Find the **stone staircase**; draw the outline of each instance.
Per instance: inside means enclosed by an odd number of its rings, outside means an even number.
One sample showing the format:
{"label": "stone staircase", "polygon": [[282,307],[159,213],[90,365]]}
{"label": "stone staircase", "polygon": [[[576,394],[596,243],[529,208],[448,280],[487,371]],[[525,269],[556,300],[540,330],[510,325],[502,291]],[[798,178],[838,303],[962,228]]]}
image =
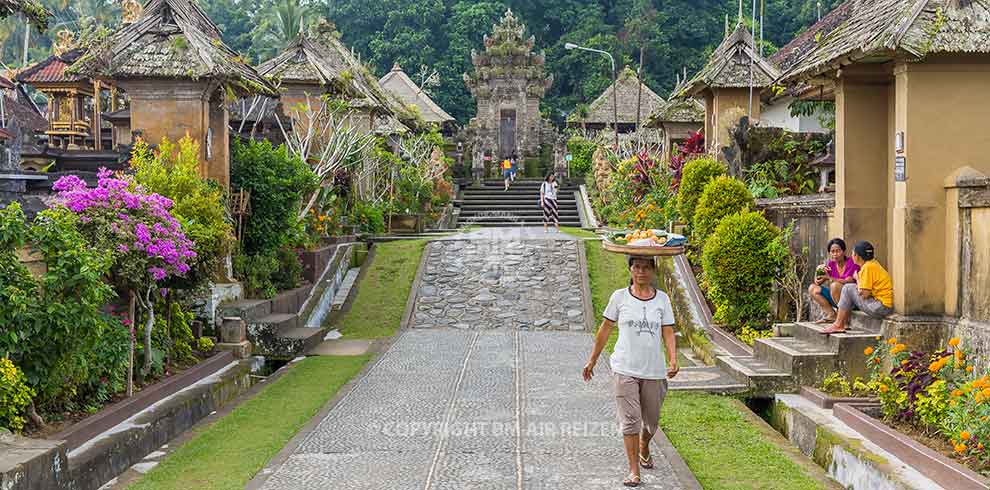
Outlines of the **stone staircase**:
{"label": "stone staircase", "polygon": [[751,394],[760,396],[797,391],[803,385],[818,385],[829,373],[838,372],[850,378],[869,376],[863,352],[866,347],[875,345],[881,330],[882,319],[871,318],[860,312],[854,312],[849,327],[843,334],[824,335],[820,332],[828,326],[805,322],[778,325],[778,330],[791,335],[756,340],[752,356],[719,356],[716,363],[736,380],[749,385]]}
{"label": "stone staircase", "polygon": [[316,345],[322,341],[322,328],[305,328],[305,321],[300,317],[299,310],[302,303],[309,295],[313,285],[308,285],[281,294],[271,299],[246,299],[222,305],[222,317],[241,317],[247,324],[248,338],[252,344],[255,353],[271,358],[290,359]]}
{"label": "stone staircase", "polygon": [[[481,185],[463,187],[461,196],[455,203],[460,209],[457,226],[543,226],[543,213],[539,203],[539,191],[542,180],[525,180],[519,179],[514,182],[507,192],[502,181],[490,180],[483,181]],[[558,190],[558,207],[561,226],[581,227],[581,220],[575,193],[579,189],[575,185],[562,185]]]}

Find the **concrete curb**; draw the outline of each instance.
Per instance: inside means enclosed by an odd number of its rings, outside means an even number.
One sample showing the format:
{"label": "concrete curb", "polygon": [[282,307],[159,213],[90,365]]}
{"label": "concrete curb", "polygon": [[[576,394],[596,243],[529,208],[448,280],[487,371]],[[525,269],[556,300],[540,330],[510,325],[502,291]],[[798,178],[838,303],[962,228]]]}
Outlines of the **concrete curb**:
{"label": "concrete curb", "polygon": [[654,437],[654,442],[658,447],[663,456],[671,465],[673,472],[681,486],[681,490],[703,490],[703,488],[693,473],[662,430],[658,430]]}
{"label": "concrete curb", "polygon": [[590,275],[588,267],[586,252],[586,242],[579,239],[576,243],[579,267],[579,272],[581,275],[581,290],[584,306],[585,328],[588,332],[594,332],[596,321],[593,305],[593,300],[588,279]]}
{"label": "concrete curb", "polygon": [[418,294],[422,281],[423,272],[426,266],[429,255],[430,249],[433,245],[433,241],[429,241],[425,245],[423,249],[415,276],[407,300],[406,306],[399,328],[400,331],[410,328],[410,323],[418,297]]}

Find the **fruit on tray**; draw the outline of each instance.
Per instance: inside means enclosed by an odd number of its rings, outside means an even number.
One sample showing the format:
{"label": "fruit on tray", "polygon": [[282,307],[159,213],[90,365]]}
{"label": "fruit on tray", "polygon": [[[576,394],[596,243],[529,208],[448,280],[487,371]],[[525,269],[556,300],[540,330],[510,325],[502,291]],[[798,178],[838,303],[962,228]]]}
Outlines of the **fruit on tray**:
{"label": "fruit on tray", "polygon": [[615,232],[609,233],[606,237],[609,241],[617,245],[622,245],[652,247],[677,246],[683,244],[683,238],[678,235],[672,235],[661,230],[640,229],[624,232]]}

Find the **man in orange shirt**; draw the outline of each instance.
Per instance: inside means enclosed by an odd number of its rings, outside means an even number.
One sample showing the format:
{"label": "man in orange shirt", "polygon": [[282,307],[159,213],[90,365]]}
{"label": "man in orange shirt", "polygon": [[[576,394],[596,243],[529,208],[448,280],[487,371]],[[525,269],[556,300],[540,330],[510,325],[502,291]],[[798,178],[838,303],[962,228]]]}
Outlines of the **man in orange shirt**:
{"label": "man in orange shirt", "polygon": [[503,175],[505,187],[504,190],[506,191],[509,189],[512,176],[512,165],[509,159],[507,158],[502,161],[500,165]]}
{"label": "man in orange shirt", "polygon": [[856,283],[847,284],[843,286],[838,307],[838,313],[835,322],[823,331],[824,334],[843,333],[847,328],[852,309],[856,308],[873,317],[882,318],[893,313],[893,283],[889,274],[874,257],[875,253],[873,245],[866,241],[861,241],[854,246],[853,261],[861,267],[856,276]]}

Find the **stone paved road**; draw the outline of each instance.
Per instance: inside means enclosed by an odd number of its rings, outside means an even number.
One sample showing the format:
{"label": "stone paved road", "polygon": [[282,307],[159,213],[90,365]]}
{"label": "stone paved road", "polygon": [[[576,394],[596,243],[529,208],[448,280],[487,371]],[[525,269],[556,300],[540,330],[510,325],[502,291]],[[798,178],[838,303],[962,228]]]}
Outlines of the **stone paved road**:
{"label": "stone paved road", "polygon": [[[563,235],[535,233],[531,230],[484,230],[430,246],[445,253],[429,254],[415,311],[444,317],[451,311],[473,313],[468,320],[414,318],[411,326],[432,327],[407,329],[313,430],[299,437],[251,487],[266,490],[385,489],[406,490],[617,489],[626,473],[622,442],[617,430],[610,374],[603,358],[592,383],[584,383],[579,374],[593,342],[589,333],[569,330],[583,323],[583,304],[556,305],[582,296],[570,271],[560,274],[551,291],[528,282],[542,264],[558,262],[577,269],[577,243]],[[654,445],[658,468],[644,472],[644,489],[700,489],[680,461],[669,461]],[[512,293],[534,289],[552,297],[553,306],[546,307],[544,298],[523,305]],[[480,264],[488,276],[479,279],[477,269],[444,267],[451,261]],[[487,289],[482,299],[478,290],[463,293],[450,288],[459,283]],[[527,315],[502,315],[515,307],[499,301],[514,301]],[[488,266],[512,261],[511,272]],[[548,320],[544,331],[531,324]]]}
{"label": "stone paved road", "polygon": [[[465,331],[445,329],[406,331],[358,384],[301,443],[263,485],[265,490],[385,489],[420,490],[443,489],[620,489],[625,457],[616,429],[614,403],[610,390],[611,376],[605,364],[599,366],[597,378],[586,385],[579,374],[590,345],[589,335],[569,332],[533,332],[510,330]],[[644,489],[697,489],[678,480],[669,462],[657,457],[657,468],[644,473]]]}

